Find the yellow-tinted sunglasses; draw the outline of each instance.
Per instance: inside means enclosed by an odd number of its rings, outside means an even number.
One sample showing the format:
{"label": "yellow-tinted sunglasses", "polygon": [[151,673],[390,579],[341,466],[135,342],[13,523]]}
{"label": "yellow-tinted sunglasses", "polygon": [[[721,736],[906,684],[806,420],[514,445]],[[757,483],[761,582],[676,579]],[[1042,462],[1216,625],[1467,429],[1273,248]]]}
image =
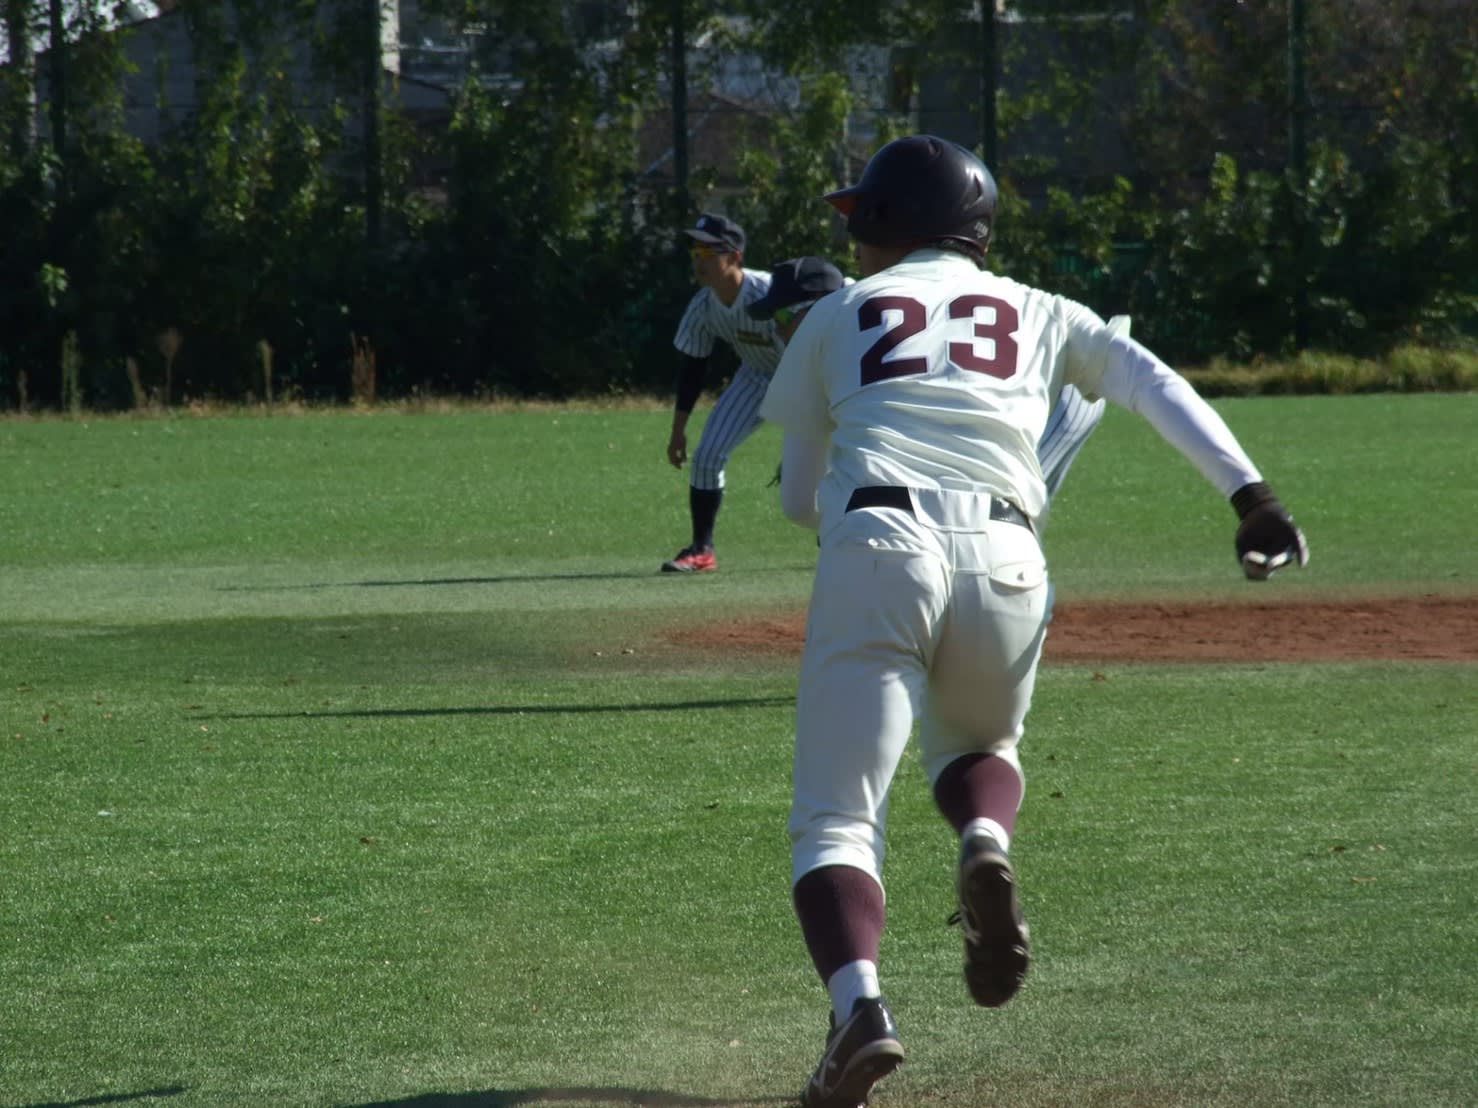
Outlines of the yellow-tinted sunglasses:
{"label": "yellow-tinted sunglasses", "polygon": [[693,242],[689,249],[692,256],[704,258],[710,258],[732,252],[727,248],[720,246],[698,242]]}

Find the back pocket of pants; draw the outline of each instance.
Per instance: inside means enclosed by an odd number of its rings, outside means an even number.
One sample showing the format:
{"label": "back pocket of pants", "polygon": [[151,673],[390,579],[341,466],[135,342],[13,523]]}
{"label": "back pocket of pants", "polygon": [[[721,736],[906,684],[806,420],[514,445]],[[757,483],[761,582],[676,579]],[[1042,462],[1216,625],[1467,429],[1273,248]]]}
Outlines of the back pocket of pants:
{"label": "back pocket of pants", "polygon": [[990,575],[993,584],[1003,589],[1014,591],[1029,591],[1039,587],[1046,581],[1046,565],[1039,560],[1024,560],[1000,564],[992,568]]}

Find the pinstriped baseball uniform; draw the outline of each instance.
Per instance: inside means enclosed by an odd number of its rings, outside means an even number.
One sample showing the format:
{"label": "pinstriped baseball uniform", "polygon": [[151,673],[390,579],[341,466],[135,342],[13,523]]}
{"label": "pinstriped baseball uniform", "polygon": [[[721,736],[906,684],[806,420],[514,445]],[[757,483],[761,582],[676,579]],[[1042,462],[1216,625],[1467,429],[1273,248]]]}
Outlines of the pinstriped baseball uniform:
{"label": "pinstriped baseball uniform", "polygon": [[690,484],[697,489],[723,489],[724,469],[730,456],[762,423],[758,410],[784,348],[771,321],[757,321],[748,314],[747,307],[770,291],[770,274],[745,268],[741,290],[732,305],[727,305],[709,288],[701,288],[692,298],[679,323],[673,345],[683,354],[706,359],[720,340],[729,344],[740,358],[740,365],[705,422],[698,447],[690,461]]}
{"label": "pinstriped baseball uniform", "polygon": [[[1106,404],[1102,398],[1089,402],[1074,385],[1065,383],[1036,448],[1048,496],[1046,511],[1036,521],[1039,527],[1045,524],[1051,504],[1076,457],[1103,416]],[[1132,320],[1129,316],[1121,315],[1110,318],[1107,325],[1113,333],[1128,336]]]}
{"label": "pinstriped baseball uniform", "polygon": [[1037,448],[1039,461],[1043,474],[1049,500],[1055,496],[1079,450],[1102,417],[1105,405],[1102,399],[1090,403],[1075,387],[1066,386],[1052,412]]}

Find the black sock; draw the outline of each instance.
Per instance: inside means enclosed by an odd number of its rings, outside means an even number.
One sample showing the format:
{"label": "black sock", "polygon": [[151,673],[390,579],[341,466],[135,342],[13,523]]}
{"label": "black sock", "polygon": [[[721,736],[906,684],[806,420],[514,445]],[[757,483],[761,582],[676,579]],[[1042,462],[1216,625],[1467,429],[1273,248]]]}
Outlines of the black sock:
{"label": "black sock", "polygon": [[700,550],[714,546],[713,533],[723,494],[723,489],[701,489],[690,486],[690,511],[692,522],[693,547]]}

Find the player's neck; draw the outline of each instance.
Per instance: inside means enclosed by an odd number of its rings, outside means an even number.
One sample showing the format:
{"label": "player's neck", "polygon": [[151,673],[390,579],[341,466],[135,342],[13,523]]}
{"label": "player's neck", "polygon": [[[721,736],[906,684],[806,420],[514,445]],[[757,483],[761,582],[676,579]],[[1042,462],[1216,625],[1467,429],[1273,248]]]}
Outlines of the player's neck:
{"label": "player's neck", "polygon": [[725,307],[732,306],[739,295],[743,285],[744,275],[742,268],[734,268],[717,275],[709,287]]}
{"label": "player's neck", "polygon": [[858,257],[859,271],[863,277],[871,276],[895,265],[915,249],[918,243],[900,247],[879,246],[863,243],[858,243]]}

